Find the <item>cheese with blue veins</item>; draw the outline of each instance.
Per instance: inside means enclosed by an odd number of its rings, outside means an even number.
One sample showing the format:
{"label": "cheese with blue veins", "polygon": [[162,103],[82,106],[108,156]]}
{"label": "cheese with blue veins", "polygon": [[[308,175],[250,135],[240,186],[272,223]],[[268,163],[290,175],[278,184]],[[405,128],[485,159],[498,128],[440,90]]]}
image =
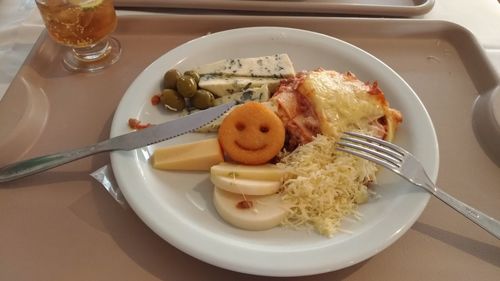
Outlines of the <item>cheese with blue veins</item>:
{"label": "cheese with blue veins", "polygon": [[[270,97],[270,93],[266,85],[264,85],[259,88],[251,89],[241,92],[236,93],[215,99],[214,102],[214,106],[215,106],[235,100],[241,104],[248,101],[254,101],[263,103],[268,101]],[[236,105],[227,112],[222,116],[214,120],[210,123],[204,126],[196,131],[200,133],[204,133],[217,132],[220,125],[225,117],[233,110],[240,105]],[[187,114],[195,112],[196,111],[192,111]]]}
{"label": "cheese with blue veins", "polygon": [[208,64],[200,66],[193,70],[197,72],[201,75],[206,75],[210,74],[221,75],[242,76],[247,77],[259,77],[282,78],[287,78],[295,76],[295,71],[292,62],[287,54],[274,54],[276,55],[248,58],[243,58],[225,59]]}
{"label": "cheese with blue veins", "polygon": [[215,95],[219,97],[230,95],[236,93],[245,91],[252,88],[258,88],[264,85],[268,88],[270,92],[274,92],[279,85],[281,79],[276,78],[254,77],[228,76],[223,76],[210,74],[201,76],[197,87],[207,90],[211,92]]}
{"label": "cheese with blue veins", "polygon": [[244,90],[245,91],[235,93],[217,98],[214,101],[214,106],[215,106],[235,100],[239,103],[243,103],[247,101],[251,101],[262,102],[268,101],[270,97],[270,91],[267,85],[263,85],[258,88],[252,88]]}

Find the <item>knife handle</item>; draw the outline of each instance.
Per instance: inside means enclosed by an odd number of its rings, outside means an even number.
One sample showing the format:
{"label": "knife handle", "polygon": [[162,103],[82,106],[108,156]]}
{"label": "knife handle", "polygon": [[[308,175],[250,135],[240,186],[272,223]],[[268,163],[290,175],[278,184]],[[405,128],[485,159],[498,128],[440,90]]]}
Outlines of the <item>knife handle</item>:
{"label": "knife handle", "polygon": [[100,145],[103,143],[99,143],[95,145],[75,149],[64,152],[47,155],[34,158],[13,163],[0,168],[0,183],[14,180],[31,175],[42,172],[73,161],[98,153],[110,150],[107,146]]}

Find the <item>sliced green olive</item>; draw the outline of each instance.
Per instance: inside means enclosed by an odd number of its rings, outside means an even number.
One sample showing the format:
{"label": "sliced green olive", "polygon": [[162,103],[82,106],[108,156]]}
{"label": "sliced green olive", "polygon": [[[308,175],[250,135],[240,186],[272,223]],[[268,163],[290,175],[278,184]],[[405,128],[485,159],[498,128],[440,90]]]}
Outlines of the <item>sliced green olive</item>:
{"label": "sliced green olive", "polygon": [[174,90],[172,89],[164,89],[161,94],[160,97],[160,102],[167,108],[173,111],[179,111],[183,110],[186,106],[186,102],[183,96],[182,96]]}
{"label": "sliced green olive", "polygon": [[194,79],[196,83],[199,83],[200,77],[200,76],[197,72],[193,70],[189,70],[184,73],[184,75],[190,76]]}
{"label": "sliced green olive", "polygon": [[209,91],[200,89],[196,91],[195,95],[190,99],[191,103],[195,108],[200,109],[206,109],[213,106],[214,104],[214,95],[210,92]]}
{"label": "sliced green olive", "polygon": [[189,98],[193,96],[196,92],[197,88],[197,84],[194,79],[190,76],[186,75],[181,76],[178,80],[177,78],[177,83],[176,85],[178,93],[182,95],[184,97]]}
{"label": "sliced green olive", "polygon": [[176,89],[177,80],[183,75],[177,70],[175,69],[171,69],[165,73],[163,81],[163,85],[164,89]]}

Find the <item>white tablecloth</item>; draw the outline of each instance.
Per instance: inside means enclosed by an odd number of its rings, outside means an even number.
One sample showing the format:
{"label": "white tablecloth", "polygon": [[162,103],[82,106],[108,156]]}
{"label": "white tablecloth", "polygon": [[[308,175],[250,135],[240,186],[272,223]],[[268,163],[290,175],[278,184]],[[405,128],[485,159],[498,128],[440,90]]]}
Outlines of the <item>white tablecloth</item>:
{"label": "white tablecloth", "polygon": [[[0,99],[2,98],[12,80],[28,54],[37,38],[44,27],[34,0],[0,0]],[[436,0],[435,6],[429,13],[417,18],[447,20],[461,25],[469,29],[476,37],[485,50],[492,63],[500,75],[500,3],[496,0]]]}

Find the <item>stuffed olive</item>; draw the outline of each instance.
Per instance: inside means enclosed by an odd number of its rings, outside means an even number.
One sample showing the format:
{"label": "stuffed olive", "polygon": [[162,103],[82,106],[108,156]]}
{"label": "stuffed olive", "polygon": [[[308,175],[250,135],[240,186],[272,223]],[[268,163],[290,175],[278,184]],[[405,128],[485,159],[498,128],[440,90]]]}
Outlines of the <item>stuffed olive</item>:
{"label": "stuffed olive", "polygon": [[188,98],[193,97],[196,92],[197,88],[197,84],[194,78],[190,76],[186,75],[184,75],[177,79],[177,83],[176,85],[178,93],[182,95],[183,97]]}
{"label": "stuffed olive", "polygon": [[200,89],[201,90],[197,90],[193,97],[190,99],[191,103],[195,108],[200,109],[206,109],[213,106],[214,104],[214,95],[210,92],[206,90]]}
{"label": "stuffed olive", "polygon": [[164,89],[161,94],[160,97],[160,102],[167,108],[174,111],[179,111],[183,110],[186,106],[186,102],[183,96],[182,97],[179,93],[172,89]]}
{"label": "stuffed olive", "polygon": [[163,81],[163,85],[164,89],[174,89],[175,91],[176,87],[177,81],[182,75],[178,70],[174,69],[170,69],[165,73]]}
{"label": "stuffed olive", "polygon": [[194,79],[196,83],[199,83],[200,79],[200,74],[195,71],[191,70],[184,72],[184,75],[190,76]]}

